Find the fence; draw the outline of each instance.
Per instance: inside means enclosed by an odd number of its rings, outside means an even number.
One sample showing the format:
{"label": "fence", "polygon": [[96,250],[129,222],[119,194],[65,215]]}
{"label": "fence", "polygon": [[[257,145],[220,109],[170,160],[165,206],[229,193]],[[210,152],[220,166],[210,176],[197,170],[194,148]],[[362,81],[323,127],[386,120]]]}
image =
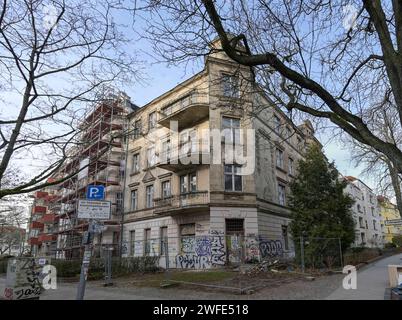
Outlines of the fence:
{"label": "fence", "polygon": [[301,237],[293,240],[295,249],[295,262],[300,266],[302,270],[307,269],[318,270],[316,269],[335,270],[333,269],[340,270],[343,266],[343,254],[340,238],[323,238]]}
{"label": "fence", "polygon": [[226,267],[235,268],[246,264],[249,265],[263,261],[270,260],[291,261],[294,256],[294,251],[292,247],[285,245],[283,239],[272,239],[262,236],[256,236],[224,235],[216,232],[211,234],[203,236],[189,236],[136,240],[129,243],[124,243],[122,250],[123,255],[132,257],[145,256],[156,257],[157,266],[166,270],[186,270],[190,269],[201,270],[213,269]]}

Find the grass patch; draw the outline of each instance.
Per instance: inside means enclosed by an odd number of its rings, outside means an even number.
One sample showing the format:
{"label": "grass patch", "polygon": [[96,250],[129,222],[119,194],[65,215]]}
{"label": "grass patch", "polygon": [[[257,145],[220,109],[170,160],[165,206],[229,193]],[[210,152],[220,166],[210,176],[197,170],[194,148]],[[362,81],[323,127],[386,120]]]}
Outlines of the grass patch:
{"label": "grass patch", "polygon": [[135,275],[117,279],[121,285],[130,285],[144,287],[160,287],[161,283],[165,283],[170,280],[176,281],[180,281],[198,283],[202,283],[206,284],[211,283],[222,281],[236,276],[235,272],[220,270],[206,271],[172,271],[153,274],[149,274]]}

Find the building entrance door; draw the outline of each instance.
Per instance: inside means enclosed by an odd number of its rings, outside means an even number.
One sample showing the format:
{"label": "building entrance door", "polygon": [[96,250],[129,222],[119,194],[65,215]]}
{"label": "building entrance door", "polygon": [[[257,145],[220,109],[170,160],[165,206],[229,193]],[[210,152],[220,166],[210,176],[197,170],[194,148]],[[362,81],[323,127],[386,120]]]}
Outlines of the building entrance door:
{"label": "building entrance door", "polygon": [[244,251],[244,219],[225,219],[225,230],[226,228],[225,237],[226,235],[227,261],[231,264],[239,264],[243,261]]}

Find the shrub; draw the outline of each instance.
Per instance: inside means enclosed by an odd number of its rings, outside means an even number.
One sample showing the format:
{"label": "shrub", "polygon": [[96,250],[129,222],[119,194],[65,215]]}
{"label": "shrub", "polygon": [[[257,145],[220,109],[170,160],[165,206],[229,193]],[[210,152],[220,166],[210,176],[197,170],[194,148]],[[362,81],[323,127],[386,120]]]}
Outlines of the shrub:
{"label": "shrub", "polygon": [[392,240],[392,243],[395,244],[396,247],[402,247],[402,235],[397,235],[399,236],[394,236]]}
{"label": "shrub", "polygon": [[396,248],[396,244],[392,243],[386,243],[384,246],[385,249],[391,249]]}

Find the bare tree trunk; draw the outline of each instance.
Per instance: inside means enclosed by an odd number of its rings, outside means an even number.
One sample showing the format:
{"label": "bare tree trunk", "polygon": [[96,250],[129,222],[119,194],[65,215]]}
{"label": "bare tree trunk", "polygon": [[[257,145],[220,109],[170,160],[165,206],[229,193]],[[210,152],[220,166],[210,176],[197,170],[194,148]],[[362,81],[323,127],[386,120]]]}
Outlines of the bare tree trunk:
{"label": "bare tree trunk", "polygon": [[393,166],[390,161],[387,160],[386,162],[388,167],[392,182],[393,187],[395,194],[397,205],[399,212],[402,212],[402,196],[401,189],[400,178],[398,172]]}

